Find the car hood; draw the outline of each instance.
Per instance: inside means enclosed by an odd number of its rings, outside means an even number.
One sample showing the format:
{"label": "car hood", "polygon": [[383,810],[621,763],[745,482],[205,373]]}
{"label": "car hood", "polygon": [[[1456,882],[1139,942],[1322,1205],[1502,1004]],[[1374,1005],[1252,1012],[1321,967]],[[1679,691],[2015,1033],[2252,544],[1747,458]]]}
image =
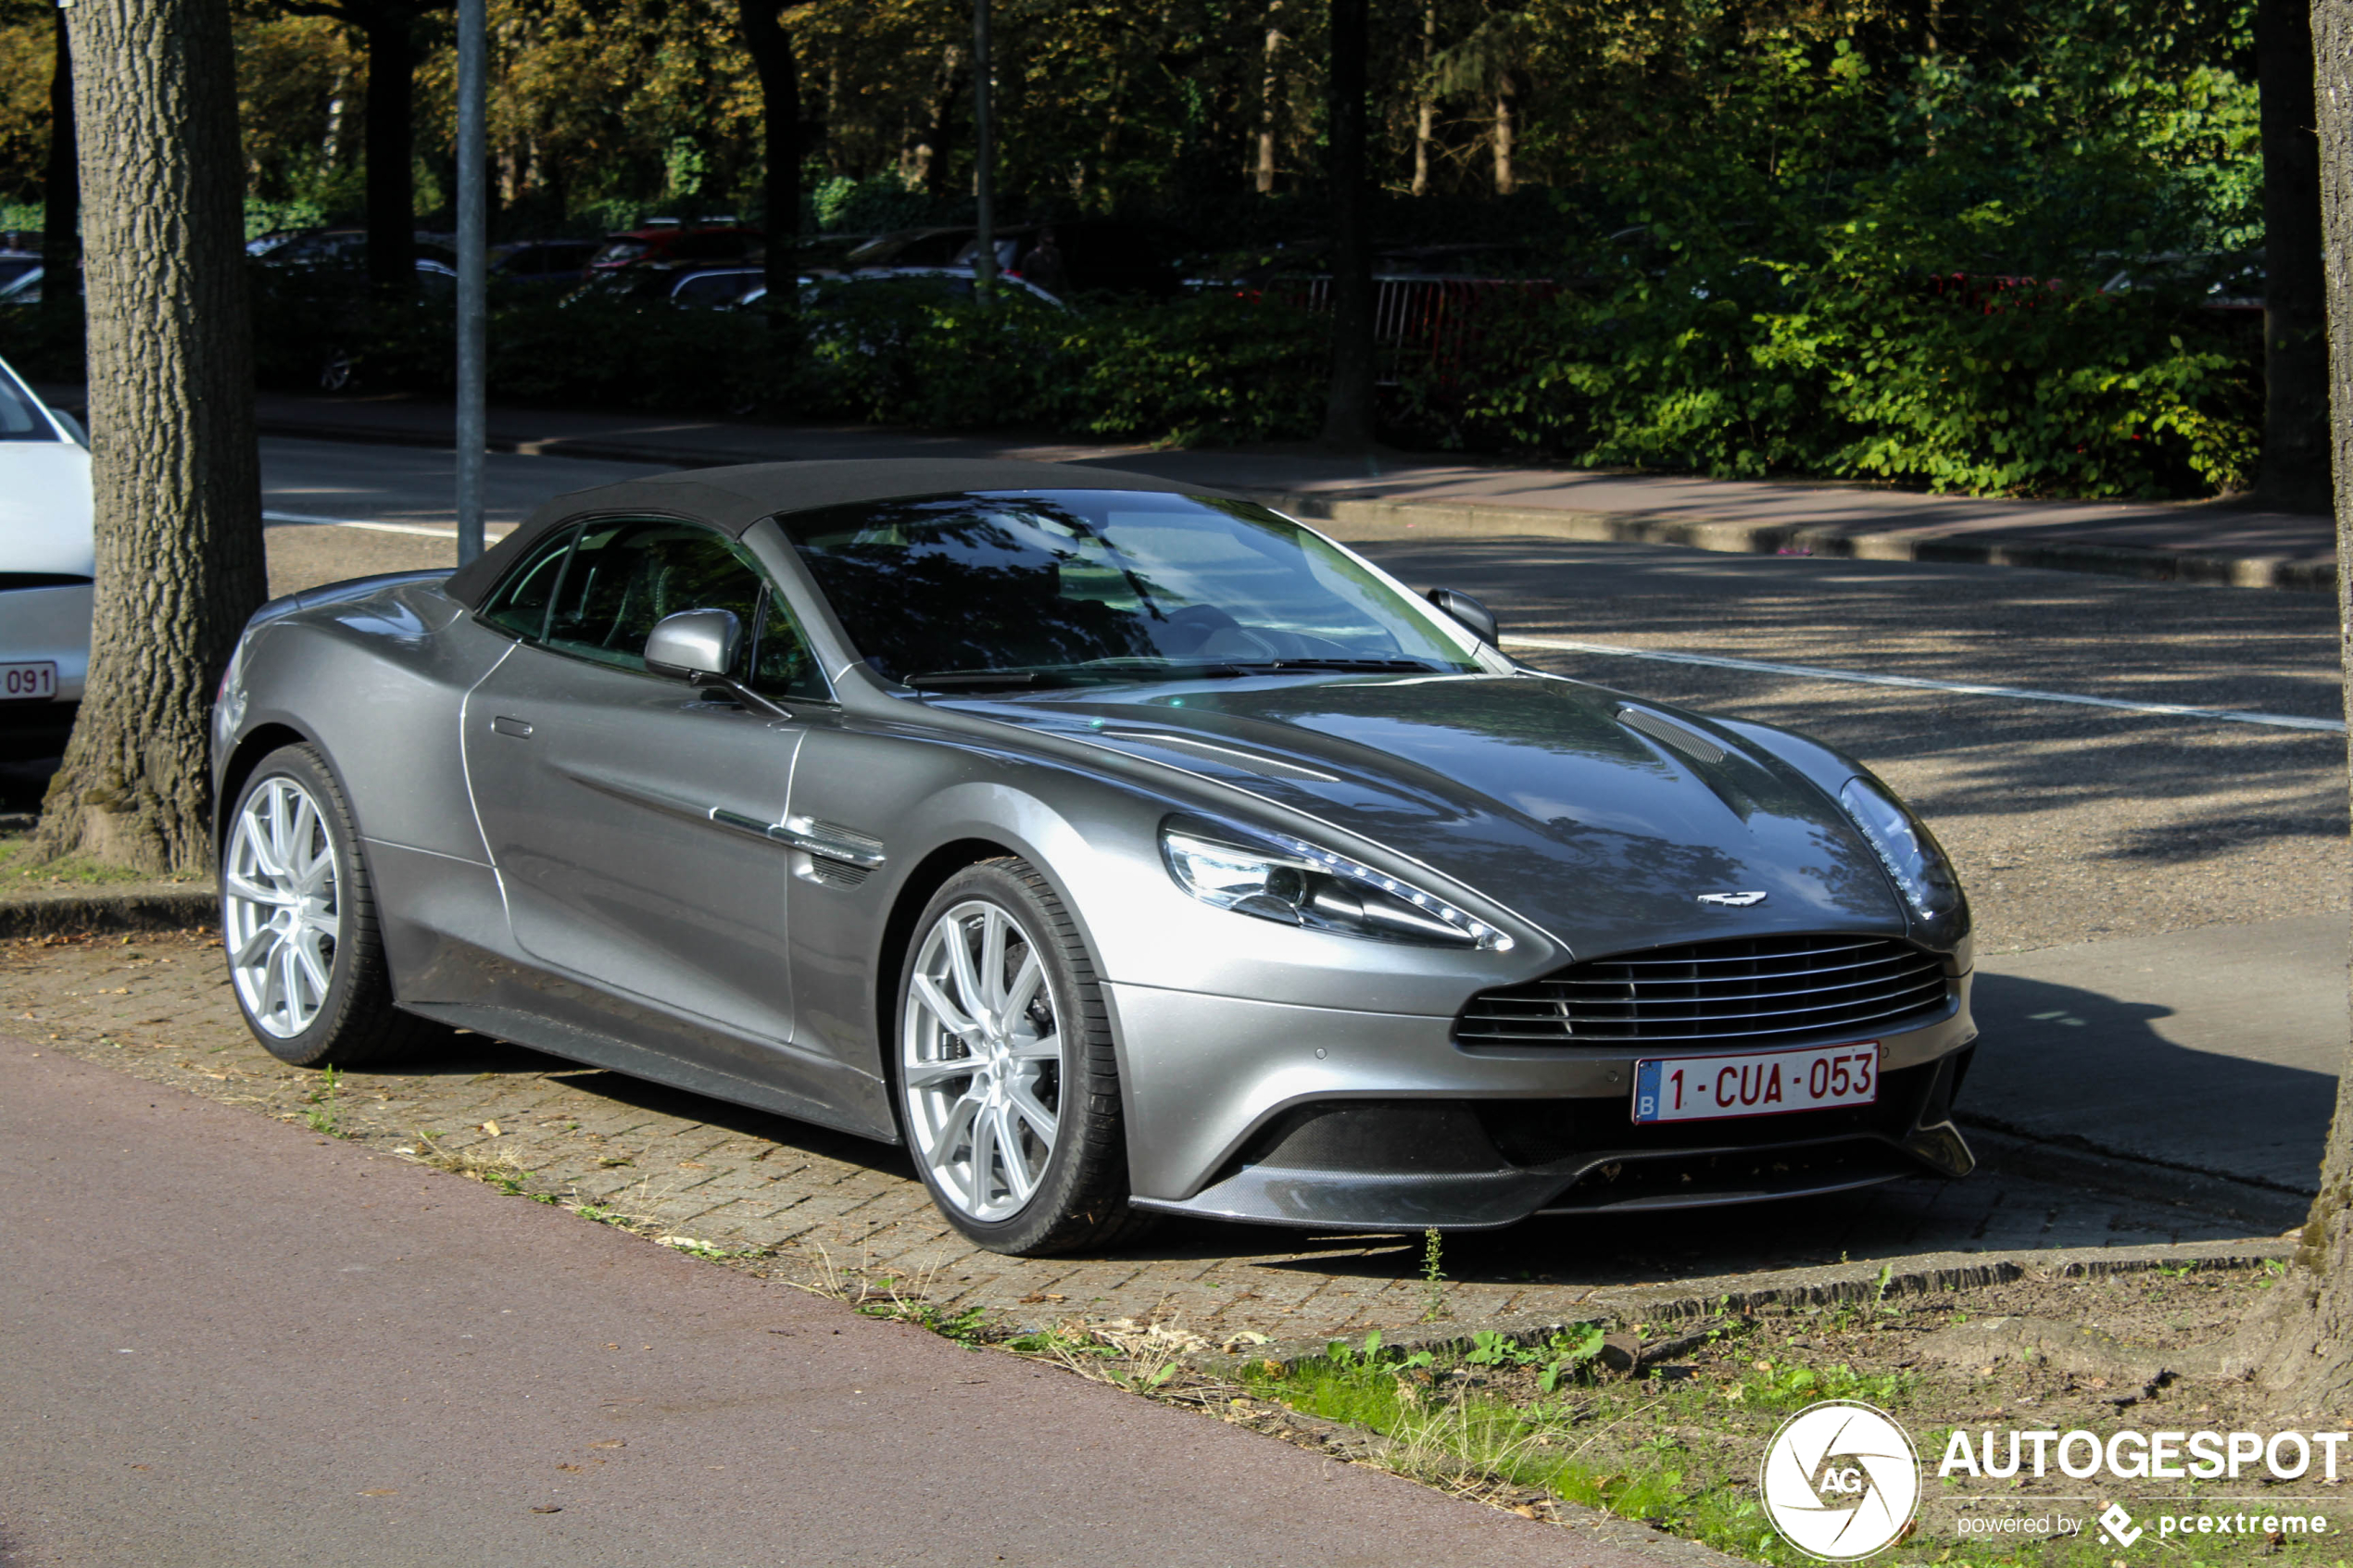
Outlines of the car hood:
{"label": "car hood", "polygon": [[[1525,675],[1238,682],[1108,700],[1102,692],[1061,693],[985,705],[992,718],[1045,730],[1221,782],[1332,823],[1442,872],[1543,926],[1580,958],[1656,945],[1793,931],[1906,929],[1906,915],[1874,854],[1835,803],[1793,768],[1740,735],[1696,717],[1569,681]],[[1700,904],[1702,893],[1766,893],[1765,901],[1743,909]],[[1666,739],[1628,727],[1627,713],[1644,714]]]}
{"label": "car hood", "polygon": [[29,572],[94,576],[93,508],[89,452],[71,442],[0,441],[0,573]]}

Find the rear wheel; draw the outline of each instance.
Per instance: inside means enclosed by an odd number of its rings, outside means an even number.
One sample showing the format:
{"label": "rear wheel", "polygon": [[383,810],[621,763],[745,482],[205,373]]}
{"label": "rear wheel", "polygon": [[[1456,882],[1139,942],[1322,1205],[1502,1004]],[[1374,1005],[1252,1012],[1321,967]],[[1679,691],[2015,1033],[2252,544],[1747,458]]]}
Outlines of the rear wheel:
{"label": "rear wheel", "polygon": [[396,1010],[371,885],[348,807],[319,752],[306,744],[271,752],[246,779],[233,812],[220,873],[222,932],[234,994],[250,1030],[271,1053],[293,1065],[352,1067],[386,1061],[434,1032],[431,1023]]}
{"label": "rear wheel", "polygon": [[925,909],[900,971],[897,1075],[903,1124],[918,1168],[938,1208],[965,1236],[994,1251],[1033,1256],[1105,1246],[1142,1234],[1151,1218],[1130,1209],[1114,1051],[1091,957],[1058,896],[1028,862],[1009,859],[977,864],[949,881]]}

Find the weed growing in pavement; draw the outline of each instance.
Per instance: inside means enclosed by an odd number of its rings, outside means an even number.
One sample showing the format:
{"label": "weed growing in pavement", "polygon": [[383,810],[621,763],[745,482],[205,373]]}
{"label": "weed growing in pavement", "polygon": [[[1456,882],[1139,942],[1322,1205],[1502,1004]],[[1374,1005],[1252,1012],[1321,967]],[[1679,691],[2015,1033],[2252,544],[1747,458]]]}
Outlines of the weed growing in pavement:
{"label": "weed growing in pavement", "polygon": [[324,1070],[308,1098],[314,1108],[308,1114],[306,1121],[312,1131],[327,1136],[339,1136],[340,1096],[343,1087],[341,1069],[331,1065]]}
{"label": "weed growing in pavement", "polygon": [[1420,1321],[1432,1322],[1446,1313],[1445,1275],[1442,1269],[1442,1240],[1441,1232],[1433,1227],[1425,1231],[1422,1273],[1425,1289],[1425,1303]]}

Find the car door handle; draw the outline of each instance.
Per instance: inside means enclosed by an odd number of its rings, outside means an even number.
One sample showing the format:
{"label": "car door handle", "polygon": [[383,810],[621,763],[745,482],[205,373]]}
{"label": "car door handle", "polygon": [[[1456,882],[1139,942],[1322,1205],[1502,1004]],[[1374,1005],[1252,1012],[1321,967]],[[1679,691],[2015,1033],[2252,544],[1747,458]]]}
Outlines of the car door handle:
{"label": "car door handle", "polygon": [[518,738],[529,738],[534,733],[534,725],[522,720],[507,716],[496,716],[493,721],[492,727],[496,733]]}

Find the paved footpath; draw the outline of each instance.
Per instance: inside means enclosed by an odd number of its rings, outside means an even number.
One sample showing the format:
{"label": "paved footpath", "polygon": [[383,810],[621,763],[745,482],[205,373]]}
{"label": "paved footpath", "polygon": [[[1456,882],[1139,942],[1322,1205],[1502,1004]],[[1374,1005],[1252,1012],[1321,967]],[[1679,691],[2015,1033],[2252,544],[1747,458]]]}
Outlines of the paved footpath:
{"label": "paved footpath", "polygon": [[1167,1323],[1214,1347],[1251,1334],[1288,1346],[1378,1328],[1391,1338],[1615,1314],[1672,1281],[1679,1296],[1709,1298],[1848,1263],[1863,1273],[1925,1254],[2049,1258],[2061,1252],[2273,1237],[2302,1216],[2301,1198],[2259,1192],[2237,1211],[2161,1185],[2155,1167],[2070,1168],[2061,1151],[2020,1144],[2013,1160],[1957,1184],[1911,1179],[1853,1195],[1647,1219],[1542,1221],[1445,1241],[1446,1286],[1434,1319],[1418,1236],[1353,1236],[1194,1223],[1170,1225],[1121,1253],[1075,1259],[1015,1260],[974,1248],[941,1221],[900,1150],[465,1035],[404,1071],[346,1073],[331,1095],[321,1074],[283,1067],[254,1043],[233,1006],[217,941],[184,934],[0,944],[0,1028],[159,1084],[300,1123],[315,1116],[368,1148],[472,1170],[523,1192],[736,1256],[743,1266],[787,1279],[887,1279],[952,1312],[975,1308],[1016,1328],[1125,1319]]}
{"label": "paved footpath", "polygon": [[[844,458],[997,457],[1105,463],[1260,495],[1353,538],[1541,534],[1589,540],[1641,540],[1733,552],[1986,562],[2243,586],[2326,590],[2334,584],[2334,530],[2331,517],[2268,511],[2240,503],[2090,503],[1939,495],[1869,485],[1715,480],[1692,476],[1611,472],[1392,452],[1348,458],[1301,445],[1167,450],[1012,433],[930,433],[862,425],[770,424],[660,414],[503,408],[489,410],[488,435],[493,451],[689,466]],[[399,395],[330,396],[263,393],[257,405],[265,435],[447,447],[455,423],[450,404]],[[82,388],[60,384],[40,389],[61,407],[81,407]]]}
{"label": "paved footpath", "polygon": [[0,1563],[12,1568],[397,1568],[465,1562],[522,1568],[960,1565],[1584,1565],[1628,1568],[1658,1561],[1558,1526],[1525,1521],[1000,1353],[969,1351],[936,1336],[645,1243],[453,1177],[0,1036]]}

